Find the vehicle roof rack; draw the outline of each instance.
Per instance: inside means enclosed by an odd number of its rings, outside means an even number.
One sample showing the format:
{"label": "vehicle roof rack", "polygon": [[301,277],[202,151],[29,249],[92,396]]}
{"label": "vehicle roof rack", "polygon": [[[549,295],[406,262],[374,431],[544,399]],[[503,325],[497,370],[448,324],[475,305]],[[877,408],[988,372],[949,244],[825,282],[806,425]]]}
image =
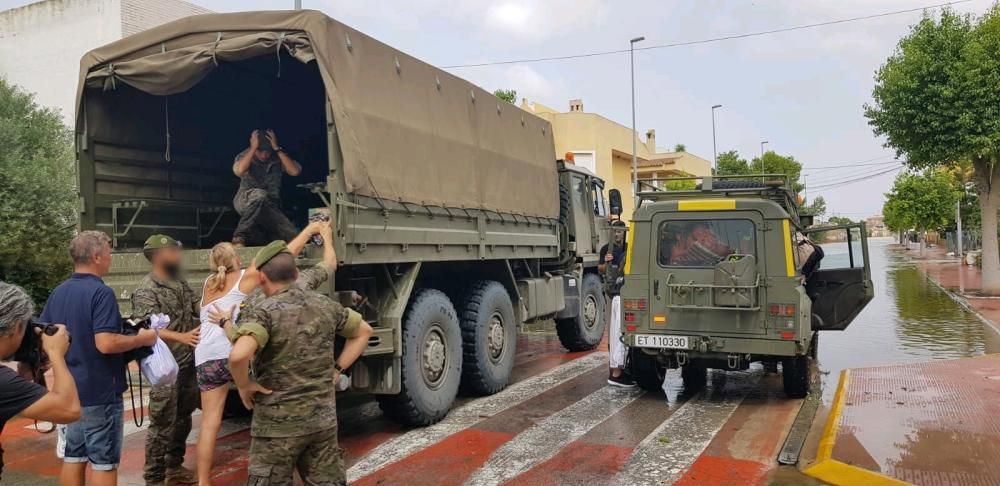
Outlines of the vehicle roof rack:
{"label": "vehicle roof rack", "polygon": [[643,179],[638,180],[638,197],[642,200],[656,201],[662,200],[724,198],[746,196],[770,199],[786,210],[792,217],[797,219],[798,213],[797,195],[793,188],[789,177],[784,174],[749,174],[740,175],[689,176]]}

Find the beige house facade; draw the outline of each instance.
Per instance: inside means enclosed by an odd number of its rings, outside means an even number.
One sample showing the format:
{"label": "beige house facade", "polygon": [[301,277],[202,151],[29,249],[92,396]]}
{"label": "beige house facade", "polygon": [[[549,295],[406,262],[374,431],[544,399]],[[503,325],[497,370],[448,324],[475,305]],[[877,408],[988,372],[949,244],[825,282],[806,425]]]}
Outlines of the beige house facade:
{"label": "beige house facade", "polygon": [[[623,197],[623,219],[629,220],[634,208],[632,194],[632,166],[633,132],[631,128],[608,119],[598,114],[584,111],[582,100],[570,100],[569,111],[561,112],[536,102],[523,99],[520,107],[547,120],[552,124],[555,143],[556,157],[562,159],[568,153],[572,153],[576,165],[587,168],[606,181],[605,191],[611,188],[619,188]],[[703,176],[711,174],[711,161],[686,152],[670,152],[657,149],[655,129],[645,131],[645,140],[635,140],[639,180],[679,176]]]}

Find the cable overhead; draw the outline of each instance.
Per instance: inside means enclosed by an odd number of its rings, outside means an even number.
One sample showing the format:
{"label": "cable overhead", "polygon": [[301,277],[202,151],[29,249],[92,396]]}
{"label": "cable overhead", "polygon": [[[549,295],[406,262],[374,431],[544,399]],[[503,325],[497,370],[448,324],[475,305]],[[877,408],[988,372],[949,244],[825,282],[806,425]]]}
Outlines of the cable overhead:
{"label": "cable overhead", "polygon": [[[862,16],[761,31],[710,38],[634,48],[638,51],[660,49],[712,43],[774,34],[852,22],[867,20],[949,6],[968,2],[972,0],[957,0],[951,2]],[[603,56],[630,52],[628,48],[570,55],[536,58],[532,58],[441,66],[442,69],[449,69],[466,68],[513,64],[542,62],[573,59]]]}
{"label": "cable overhead", "polygon": [[811,191],[820,192],[841,187],[859,182],[868,180],[874,177],[897,171],[904,168],[901,166],[882,171],[878,173],[841,182],[822,185],[808,188]]}
{"label": "cable overhead", "polygon": [[[886,169],[883,165],[878,167],[870,167],[856,171],[849,171],[846,173],[832,174],[813,178],[812,182],[814,186],[825,185],[837,182],[841,180],[866,176],[877,173]],[[902,163],[896,162],[893,167],[902,167]]]}
{"label": "cable overhead", "polygon": [[882,162],[872,162],[872,161],[894,156],[889,155],[861,161],[849,164],[826,166],[803,166],[802,170],[804,171],[817,172],[829,169],[858,167],[867,166],[889,165],[898,162],[902,161],[898,159]]}

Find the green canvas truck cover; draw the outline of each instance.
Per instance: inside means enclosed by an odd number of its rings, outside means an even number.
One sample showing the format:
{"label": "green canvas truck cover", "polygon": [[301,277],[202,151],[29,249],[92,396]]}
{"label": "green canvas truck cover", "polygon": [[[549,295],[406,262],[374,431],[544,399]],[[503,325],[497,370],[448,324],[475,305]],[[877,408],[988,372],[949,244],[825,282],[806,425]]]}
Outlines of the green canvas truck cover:
{"label": "green canvas truck cover", "polygon": [[76,128],[78,141],[136,140],[162,139],[163,125],[154,123],[109,127],[114,113],[95,105],[88,111],[87,94],[96,90],[114,90],[124,84],[152,95],[165,97],[191,89],[221,64],[284,52],[302,63],[316,62],[331,109],[343,157],[347,192],[365,196],[437,206],[481,209],[548,218],[558,217],[559,207],[554,144],[549,123],[493,96],[475,85],[399,51],[315,11],[270,11],[199,15],[177,20],[90,51],[82,58],[77,99],[78,114]]}

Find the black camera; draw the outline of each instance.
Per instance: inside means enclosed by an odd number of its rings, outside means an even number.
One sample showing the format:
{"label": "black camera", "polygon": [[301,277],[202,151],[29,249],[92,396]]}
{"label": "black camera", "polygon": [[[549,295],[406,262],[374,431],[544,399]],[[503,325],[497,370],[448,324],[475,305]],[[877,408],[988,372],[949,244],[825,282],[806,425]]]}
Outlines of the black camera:
{"label": "black camera", "polygon": [[37,381],[41,380],[40,372],[48,359],[42,348],[42,341],[40,335],[36,330],[38,330],[47,335],[54,335],[58,332],[58,328],[55,324],[45,323],[33,317],[29,319],[25,330],[25,334],[19,347],[14,354],[13,360],[24,363],[30,367]]}
{"label": "black camera", "polygon": [[[149,316],[138,318],[130,318],[122,320],[122,334],[128,336],[135,336],[139,334],[140,329],[150,329],[150,320]],[[124,358],[126,363],[133,361],[139,362],[143,359],[153,354],[152,346],[145,346],[136,348],[124,353]]]}

